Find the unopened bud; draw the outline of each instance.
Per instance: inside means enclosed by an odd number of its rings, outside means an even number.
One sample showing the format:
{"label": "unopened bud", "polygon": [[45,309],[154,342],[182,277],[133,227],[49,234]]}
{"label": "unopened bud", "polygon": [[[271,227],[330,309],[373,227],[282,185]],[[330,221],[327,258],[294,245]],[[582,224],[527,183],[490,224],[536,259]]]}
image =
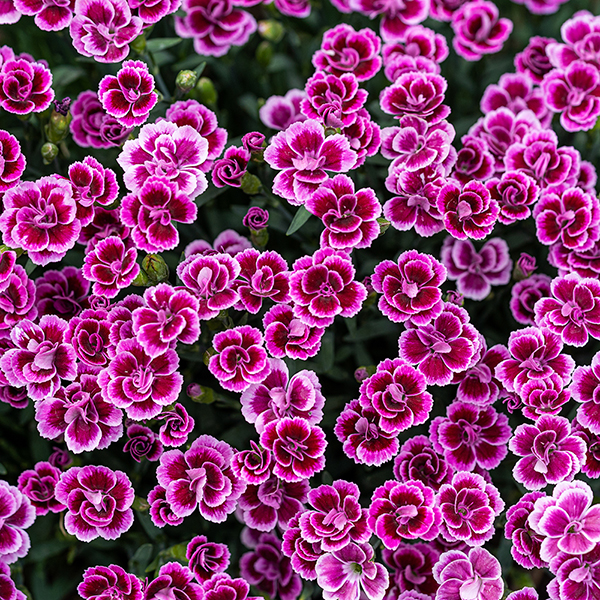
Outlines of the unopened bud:
{"label": "unopened bud", "polygon": [[525,279],[529,277],[537,270],[536,258],[524,253],[522,253],[516,263],[515,267],[513,271],[513,277],[516,281],[520,281]]}
{"label": "unopened bud", "polygon": [[192,401],[198,403],[210,404],[215,401],[214,391],[210,388],[200,385],[196,383],[193,383],[188,386],[187,390],[187,394]]}
{"label": "unopened bud", "polygon": [[131,49],[135,52],[139,54],[143,53],[146,47],[146,37],[144,33],[142,33],[132,41],[129,45]]}
{"label": "unopened bud", "polygon": [[58,145],[66,136],[68,132],[70,123],[72,119],[70,112],[65,115],[53,110],[48,123],[45,127],[45,131],[48,141]]}
{"label": "unopened bud", "polygon": [[132,285],[138,287],[145,287],[149,285],[150,285],[149,277],[148,276],[143,269],[140,269],[139,273],[138,274],[134,279],[132,282]]}
{"label": "unopened bud", "polygon": [[208,105],[213,105],[217,103],[218,95],[213,83],[209,78],[205,77],[201,77],[198,81],[195,88],[197,92],[198,98],[202,103]]}
{"label": "unopened bud", "polygon": [[283,38],[285,31],[284,25],[278,21],[270,19],[271,20],[263,20],[258,22],[258,30],[259,34],[263,39],[268,40],[275,43],[279,42]]}
{"label": "unopened bud", "polygon": [[454,290],[450,290],[446,295],[445,300],[447,302],[459,306],[464,306],[464,296],[460,293]]}
{"label": "unopened bud", "polygon": [[268,40],[263,40],[257,48],[255,56],[257,61],[261,66],[266,67],[269,65],[273,57],[273,53],[274,53],[272,44]]}
{"label": "unopened bud", "polygon": [[59,148],[53,143],[49,142],[42,145],[41,152],[43,159],[44,164],[49,164],[58,156]]}
{"label": "unopened bud", "polygon": [[255,195],[259,193],[262,189],[262,185],[260,179],[256,176],[246,171],[241,180],[241,190],[245,193],[249,195]]}
{"label": "unopened bud", "polygon": [[169,269],[163,258],[157,254],[149,254],[142,260],[142,270],[146,273],[151,284],[157,284],[167,280],[169,276]]}
{"label": "unopened bud", "polygon": [[380,232],[379,235],[382,236],[387,231],[391,224],[388,220],[382,217],[381,217],[377,219],[380,228]]}
{"label": "unopened bud", "polygon": [[185,94],[192,90],[195,86],[198,80],[198,76],[194,71],[190,70],[181,70],[177,75],[175,82],[177,87],[181,92]]}

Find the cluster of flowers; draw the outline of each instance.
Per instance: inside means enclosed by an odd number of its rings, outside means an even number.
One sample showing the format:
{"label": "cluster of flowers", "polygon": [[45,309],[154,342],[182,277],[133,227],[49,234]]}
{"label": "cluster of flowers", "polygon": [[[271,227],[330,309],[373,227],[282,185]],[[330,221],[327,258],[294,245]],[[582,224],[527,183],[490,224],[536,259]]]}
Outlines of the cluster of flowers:
{"label": "cluster of flowers", "polygon": [[[22,181],[27,161],[15,136],[0,130],[3,253],[0,260],[0,400],[18,409],[33,401],[38,432],[76,454],[106,448],[126,435],[125,453],[157,463],[157,484],[147,497],[152,522],[158,527],[177,525],[196,512],[209,522],[222,523],[234,512],[245,525],[239,580],[228,575],[228,548],[197,535],[187,546],[188,567],[175,562],[162,565],[155,580],[143,582],[117,565],[88,568],[78,589],[81,598],[246,600],[252,586],[274,598],[297,600],[305,580],[316,580],[326,599],[499,600],[505,591],[499,562],[483,545],[491,539],[505,503],[490,476],[510,452],[518,458],[512,474],[529,492],[506,511],[506,531],[515,561],[524,568],[547,567],[555,576],[548,590],[553,600],[596,597],[600,588],[600,511],[589,486],[574,477],[600,478],[600,352],[589,366],[580,366],[562,349],[600,338],[600,203],[595,193],[596,171],[573,147],[560,146],[550,124],[555,111],[566,131],[590,130],[600,115],[599,18],[583,12],[563,24],[562,42],[535,37],[515,61],[516,73],[506,74],[482,96],[482,116],[455,147],[440,65],[450,53],[445,38],[420,24],[428,15],[453,23],[455,51],[471,61],[498,50],[512,29],[489,1],[380,3],[335,0],[341,11],[381,16],[382,41],[372,30],[340,25],[326,32],[304,89],[269,98],[259,113],[264,124],[278,132],[269,140],[253,131],[231,147],[215,113],[194,100],[178,100],[155,122],[147,122],[158,99],[147,64],[131,59],[77,98],[71,108],[73,141],[83,148],[121,147],[117,161],[128,193],[120,199],[117,173],[90,156],[69,166],[68,173]],[[28,526],[47,512],[64,512],[64,529],[82,542],[117,539],[133,525],[134,488],[126,474],[103,466],[71,466],[68,454],[60,450],[19,477],[17,487],[0,481],[0,589],[12,600],[25,598],[11,580],[8,566],[29,552]],[[264,160],[275,172],[273,193],[317,217],[323,225],[319,249],[288,264],[282,255],[227,229],[212,243],[198,239],[187,246],[177,270],[178,286],[160,282],[139,295],[116,296],[144,278],[137,257],[179,248],[178,226],[197,220],[196,200],[210,185],[240,187],[252,161]],[[316,355],[335,316],[355,317],[369,295],[377,295],[380,313],[403,326],[396,355],[361,376],[358,397],[345,405],[333,429],[347,456],[359,464],[379,466],[393,459],[394,478],[377,487],[364,509],[357,484],[340,479],[311,488],[310,479],[325,468],[324,396],[317,375],[307,368],[291,375],[283,359],[305,360]],[[68,26],[77,51],[102,62],[121,62],[141,30],[180,8],[178,2],[77,1],[70,5],[17,1],[3,5],[5,23],[33,14],[39,27],[53,32]],[[205,320],[216,327],[227,310],[259,315],[255,324],[223,328],[213,335],[206,367],[224,390],[240,395],[241,413],[257,434],[244,450],[204,433],[187,445],[195,423],[178,399],[184,383],[176,344],[196,344]],[[516,268],[522,279],[512,287],[511,313],[524,328],[511,333],[508,344],[489,347],[461,304],[464,297],[478,302],[509,281],[513,265],[505,239],[490,236],[497,223],[507,226],[531,217],[558,277],[535,274],[531,257],[521,255]],[[218,56],[246,41],[257,25],[245,8],[257,3],[185,1],[175,26],[180,37],[192,37],[198,53]],[[0,50],[0,107],[19,116],[47,109],[54,97],[47,65],[5,47]],[[439,259],[413,249],[377,264],[368,280],[357,281],[353,251],[370,247],[381,232],[382,214],[394,229],[428,237],[447,231]],[[379,152],[390,163],[385,186],[392,196],[382,206],[371,188],[357,189],[348,173]],[[429,424],[429,432],[400,444],[399,433],[428,422],[435,401],[427,386],[457,386],[454,401]],[[380,108],[398,124],[382,128],[370,116],[363,86],[382,68],[390,83],[380,94]],[[16,260],[23,253],[40,267],[61,261],[78,243],[84,250],[83,266],[48,270],[34,280]],[[243,221],[254,235],[268,226],[268,213],[255,205]],[[511,430],[508,417],[493,404],[500,399],[530,421]],[[307,16],[308,2],[274,2],[284,14]],[[539,13],[555,11],[559,3],[538,0],[527,5]],[[574,422],[559,414],[571,398],[580,404]],[[511,593],[510,600],[535,600],[534,589]],[[381,539],[383,563],[376,562],[371,536]],[[456,280],[456,292],[443,297],[442,284]]]}

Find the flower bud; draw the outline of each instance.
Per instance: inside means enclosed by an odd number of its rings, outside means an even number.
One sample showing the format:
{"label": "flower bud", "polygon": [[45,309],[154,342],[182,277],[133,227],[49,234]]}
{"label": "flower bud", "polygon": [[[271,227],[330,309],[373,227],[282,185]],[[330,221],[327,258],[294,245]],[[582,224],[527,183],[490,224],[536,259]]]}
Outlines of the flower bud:
{"label": "flower bud", "polygon": [[146,37],[144,33],[143,33],[138,36],[129,44],[131,49],[135,52],[139,54],[143,53],[146,47]]}
{"label": "flower bud", "polygon": [[210,388],[200,385],[196,383],[193,383],[188,386],[187,390],[187,394],[192,401],[198,403],[209,404],[215,401],[214,391]]}
{"label": "flower bud", "polygon": [[142,269],[147,275],[150,283],[154,285],[167,280],[169,276],[169,269],[163,258],[157,254],[149,254],[142,260]]}
{"label": "flower bud", "polygon": [[377,219],[377,223],[379,224],[380,230],[379,236],[382,236],[387,230],[390,227],[391,223],[386,219],[382,217],[378,218]]}
{"label": "flower bud", "polygon": [[285,29],[281,22],[271,19],[267,20],[258,21],[258,29],[259,35],[264,39],[276,43],[282,39],[285,33]]}
{"label": "flower bud", "polygon": [[69,125],[72,119],[70,112],[65,115],[53,110],[48,123],[45,127],[45,131],[48,141],[57,144],[63,140],[67,134],[69,129]]}
{"label": "flower bud", "polygon": [[44,164],[50,164],[57,156],[59,152],[59,148],[53,143],[49,142],[42,145],[41,152],[43,159]]}
{"label": "flower bud", "polygon": [[445,300],[446,302],[460,306],[464,306],[464,296],[460,293],[454,290],[450,290],[446,295]]}
{"label": "flower bud", "polygon": [[133,280],[131,285],[138,287],[143,287],[151,285],[148,276],[143,269],[140,269],[140,270],[137,276]]}
{"label": "flower bud", "polygon": [[195,86],[197,84],[198,78],[197,74],[191,70],[181,70],[177,75],[175,82],[178,89],[184,94],[185,94],[192,90]]}
{"label": "flower bud", "polygon": [[201,77],[196,85],[195,89],[197,93],[199,101],[207,105],[213,105],[217,103],[218,95],[213,83],[209,78],[205,77]]}
{"label": "flower bud", "polygon": [[525,253],[522,253],[516,263],[515,267],[513,271],[513,277],[516,281],[520,281],[525,279],[532,275],[536,271],[537,267],[535,258]]}
{"label": "flower bud", "polygon": [[265,40],[261,42],[257,48],[255,56],[257,61],[261,66],[266,67],[270,64],[274,53],[272,44],[268,41]]}
{"label": "flower bud", "polygon": [[250,173],[246,172],[241,179],[241,188],[243,192],[249,195],[255,195],[259,193],[262,189],[262,185],[260,179],[256,176]]}

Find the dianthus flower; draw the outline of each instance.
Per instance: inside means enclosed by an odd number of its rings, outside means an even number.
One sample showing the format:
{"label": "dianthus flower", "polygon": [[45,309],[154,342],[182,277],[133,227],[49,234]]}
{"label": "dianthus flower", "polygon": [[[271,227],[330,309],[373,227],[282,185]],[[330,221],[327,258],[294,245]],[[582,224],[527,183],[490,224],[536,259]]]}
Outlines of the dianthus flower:
{"label": "dianthus flower", "polygon": [[21,150],[21,146],[16,138],[8,132],[0,129],[0,159],[1,163],[0,172],[0,193],[4,192],[18,184],[26,166],[26,160]]}
{"label": "dianthus flower", "polygon": [[422,22],[427,16],[429,9],[428,3],[421,0],[409,0],[406,2],[395,0],[381,3],[374,0],[358,0],[350,2],[350,8],[362,13],[372,19],[378,15],[383,15],[380,25],[381,34],[385,42],[392,42],[403,38],[410,27]]}
{"label": "dianthus flower", "polygon": [[261,592],[266,593],[269,597],[284,600],[297,600],[302,590],[302,582],[298,574],[294,572],[289,558],[282,553],[280,540],[273,533],[262,533],[258,538],[256,545],[251,552],[243,554],[240,558],[240,573],[245,580]]}
{"label": "dianthus flower", "polygon": [[78,316],[71,318],[65,340],[71,344],[77,357],[81,362],[94,367],[104,367],[108,361],[108,352],[110,327],[106,320],[108,312],[104,310],[100,310],[86,309]]}
{"label": "dianthus flower", "polygon": [[368,544],[364,543],[360,544],[351,543],[343,548],[332,553],[325,553],[318,559],[315,567],[318,585],[323,589],[323,600],[359,600],[362,594],[369,600],[383,600],[386,591],[389,583],[389,575],[384,566],[379,563],[374,562],[374,549]]}
{"label": "dianthus flower", "polygon": [[538,36],[532,36],[524,50],[515,56],[514,62],[517,72],[526,75],[533,83],[540,84],[544,77],[544,75],[552,70],[552,66],[547,53],[548,44],[555,42],[555,39]]}
{"label": "dianthus flower", "polygon": [[468,368],[479,349],[481,343],[476,329],[470,324],[468,312],[461,307],[445,302],[442,306],[442,312],[426,325],[416,326],[411,323],[409,328],[401,334],[399,341],[400,357],[410,364],[415,366],[423,374],[428,385],[445,385],[451,382],[454,373],[464,371]]}
{"label": "dianthus flower", "polygon": [[4,243],[12,247],[22,248],[28,251],[28,255],[34,264],[43,265],[61,260],[75,244],[81,229],[81,224],[76,217],[77,210],[71,186],[68,180],[53,175],[42,178],[35,182],[22,182],[8,190],[3,197],[4,211],[0,217],[0,230],[2,231]]}
{"label": "dianthus flower", "polygon": [[196,240],[187,245],[184,252],[187,259],[192,255],[197,254],[207,256],[221,253],[228,254],[233,257],[240,252],[253,246],[250,240],[231,229],[226,229],[215,237],[212,247],[208,241],[202,240]]}
{"label": "dianthus flower", "polygon": [[141,32],[144,22],[137,16],[132,16],[129,4],[124,0],[75,0],[74,15],[70,25],[70,33],[75,49],[84,56],[93,58],[99,62],[106,63],[114,63],[122,61],[127,55],[129,51],[129,45]]}
{"label": "dianthus flower", "polygon": [[139,192],[146,181],[153,176],[163,177],[175,184],[178,192],[194,198],[206,190],[208,184],[202,166],[208,157],[208,141],[189,125],[179,126],[168,121],[161,121],[144,125],[136,139],[126,141],[117,161],[124,171],[124,183],[131,192]]}
{"label": "dianthus flower", "polygon": [[326,181],[318,187],[314,194],[309,198],[305,206],[309,212],[320,218],[326,227],[321,236],[321,247],[329,247],[338,250],[347,250],[370,247],[372,243],[379,235],[380,229],[377,219],[381,213],[381,207],[372,188],[365,188],[355,191],[354,183],[348,176],[340,174]]}
{"label": "dianthus flower", "polygon": [[259,116],[262,123],[269,128],[281,131],[286,130],[292,123],[305,121],[306,117],[300,110],[301,101],[306,97],[306,91],[298,89],[291,89],[283,96],[272,95],[268,98],[263,106],[259,110]]}
{"label": "dianthus flower", "polygon": [[35,112],[41,112],[49,107],[54,97],[54,91],[51,87],[52,83],[52,73],[44,64],[27,60],[23,58],[13,58],[5,62],[0,69],[0,106],[10,113],[18,115],[25,115]]}
{"label": "dianthus flower", "polygon": [[16,487],[8,484],[6,481],[0,480],[0,496],[1,500],[0,517],[1,521],[0,530],[0,564],[10,564],[23,557],[28,553],[31,545],[29,536],[24,530],[31,526],[36,518],[36,511],[27,496]]}
{"label": "dianthus flower", "polygon": [[143,21],[145,25],[152,25],[156,23],[166,16],[171,14],[177,10],[181,4],[181,0],[129,0],[129,3],[132,9],[138,9],[138,15]]}
{"label": "dianthus flower", "polygon": [[384,432],[380,425],[381,418],[378,412],[372,407],[363,407],[358,400],[352,400],[346,406],[337,419],[334,432],[339,441],[343,444],[343,449],[346,455],[357,463],[366,464],[372,466],[378,466],[390,460],[394,455],[398,453],[399,445],[397,434]]}
{"label": "dianthus flower", "polygon": [[321,385],[314,371],[303,370],[299,371],[290,378],[288,369],[284,361],[277,359],[269,359],[269,373],[261,383],[249,386],[242,394],[240,399],[242,406],[242,414],[247,421],[254,424],[258,433],[262,434],[267,424],[285,417],[300,417],[307,420],[312,425],[319,423],[324,415],[322,409],[325,403],[325,399],[321,392]]}
{"label": "dianthus flower", "polygon": [[494,535],[494,520],[504,509],[505,505],[496,487],[486,481],[482,476],[475,473],[459,472],[454,474],[452,481],[441,486],[436,498],[442,515],[441,534],[446,541],[453,542],[461,540],[470,546],[481,546]]}
{"label": "dianthus flower", "polygon": [[525,279],[518,282],[512,288],[511,293],[510,308],[513,316],[517,322],[526,325],[533,325],[535,316],[534,309],[535,305],[540,298],[550,297],[551,293],[550,290],[551,278],[544,274],[535,274]]}
{"label": "dianthus flower", "polygon": [[433,575],[440,586],[436,593],[436,598],[440,600],[501,600],[504,589],[504,583],[502,579],[500,562],[488,551],[482,548],[471,548],[468,554],[458,550],[451,550],[442,554],[433,569]]}
{"label": "dianthus flower", "polygon": [[[410,595],[410,593],[422,594],[428,598],[432,598],[439,586],[433,577],[432,572],[433,567],[439,558],[439,552],[428,543],[418,543],[409,544],[402,541],[397,549],[393,551],[383,548],[382,553],[383,562],[391,569],[390,580],[390,586],[387,597],[391,600],[402,598],[406,600],[425,600],[419,595]],[[409,592],[409,595],[404,595],[403,592]]]}
{"label": "dianthus flower", "polygon": [[495,159],[487,147],[486,143],[480,138],[470,135],[466,135],[461,138],[461,146],[457,155],[453,173],[453,178],[463,184],[473,180],[484,181],[490,178],[494,174],[495,168]]}
{"label": "dianthus flower", "polygon": [[163,412],[159,415],[158,419],[165,422],[160,426],[159,433],[159,438],[164,446],[178,447],[186,443],[189,435],[194,427],[195,421],[187,412],[183,405],[176,403],[168,410]]}
{"label": "dianthus flower", "polygon": [[204,600],[260,600],[260,597],[249,596],[250,586],[244,579],[239,578],[233,579],[228,575],[224,573],[220,573],[215,575],[203,585],[204,596]]}
{"label": "dianthus flower", "polygon": [[314,580],[318,577],[315,569],[318,558],[324,554],[320,542],[310,543],[303,538],[301,530],[298,524],[300,511],[289,521],[289,527],[283,532],[282,552],[291,559],[292,568],[305,580]]}
{"label": "dianthus flower", "polygon": [[83,581],[78,585],[77,590],[80,596],[85,600],[102,600],[105,598],[110,598],[116,600],[142,600],[142,582],[134,575],[127,572],[119,566],[114,564],[107,566],[98,566],[87,568],[83,575]]}
{"label": "dianthus flower", "polygon": [[381,40],[371,28],[365,28],[358,31],[346,23],[342,23],[324,33],[320,49],[313,54],[312,63],[315,69],[339,76],[345,73],[353,73],[359,82],[371,79],[381,68],[382,61],[379,55],[381,48]]}
{"label": "dianthus flower", "polygon": [[553,374],[548,377],[540,379],[533,379],[524,384],[521,389],[520,396],[523,403],[522,411],[524,416],[535,421],[542,415],[557,415],[561,410],[562,406],[568,402],[571,396],[570,391],[564,388],[564,384],[561,378],[557,374]]}
{"label": "dianthus flower", "polygon": [[349,256],[342,251],[338,252],[330,248],[324,248],[316,251],[312,256],[304,256],[295,262],[290,277],[290,295],[294,303],[294,314],[309,326],[326,327],[332,324],[336,315],[350,318],[359,312],[367,295],[366,289],[362,283],[354,281],[355,269]]}
{"label": "dianthus flower", "polygon": [[528,327],[510,333],[508,347],[511,357],[501,362],[496,368],[495,375],[508,391],[514,391],[519,392],[525,383],[532,379],[545,378],[555,373],[562,379],[565,384],[569,382],[575,363],[571,356],[561,353],[563,345],[561,337],[547,328]]}
{"label": "dianthus flower", "polygon": [[144,456],[149,461],[157,461],[163,452],[163,446],[158,436],[149,428],[136,423],[127,426],[126,434],[128,439],[123,448],[124,452],[129,453],[134,460],[139,463]]}
{"label": "dianthus flower", "polygon": [[152,522],[156,527],[161,528],[167,525],[176,526],[184,522],[184,517],[180,517],[174,514],[171,505],[166,499],[166,490],[162,486],[157,485],[149,492],[147,500],[150,506],[149,512]]}
{"label": "dianthus flower", "polygon": [[189,561],[189,568],[194,574],[196,580],[202,583],[208,580],[214,575],[225,571],[229,565],[231,555],[226,545],[219,543],[209,542],[206,536],[202,535],[193,537],[187,546],[186,553],[186,557]]}
{"label": "dianthus flower", "polygon": [[[16,254],[4,252],[0,263],[7,267],[3,274],[3,280],[0,284],[0,331],[3,337],[10,337],[11,331],[16,324],[23,319],[35,319],[38,311],[35,305],[35,284],[27,275],[23,267],[14,263]],[[5,258],[10,264],[6,265]]]}
{"label": "dianthus flower", "polygon": [[[28,16],[34,16],[34,21],[37,27],[43,31],[58,31],[68,27],[72,19],[75,0],[70,0],[63,2],[60,0],[14,0],[14,7],[21,13]],[[1,22],[5,23],[8,21],[4,20]]]}
{"label": "dianthus flower", "polygon": [[166,489],[166,499],[175,515],[179,517],[188,517],[198,508],[200,513],[206,520],[217,523],[223,522],[235,510],[238,499],[245,488],[246,484],[235,477],[230,467],[233,456],[233,450],[228,444],[209,435],[202,435],[194,441],[189,449],[184,453],[179,450],[171,450],[162,454],[157,472],[158,483]]}
{"label": "dianthus flower", "polygon": [[137,253],[134,247],[127,248],[121,239],[114,234],[106,238],[99,240],[95,247],[85,257],[82,272],[85,278],[94,283],[92,287],[93,293],[108,298],[114,298],[122,288],[126,288],[131,284],[140,271],[140,266],[136,263]]}
{"label": "dianthus flower", "polygon": [[306,202],[316,190],[329,177],[325,171],[346,172],[356,165],[357,155],[351,148],[348,140],[342,134],[336,134],[326,137],[322,126],[318,121],[310,119],[303,122],[291,124],[287,129],[275,135],[264,152],[264,158],[271,168],[282,170],[274,177],[273,192],[289,201],[293,205],[300,205]]}
{"label": "dianthus flower", "polygon": [[52,465],[48,462],[37,462],[33,469],[25,470],[19,475],[18,482],[18,489],[27,497],[34,508],[37,516],[44,515],[50,511],[54,513],[59,513],[66,507],[55,499],[55,488],[60,478],[61,472],[58,468]]}
{"label": "dianthus flower", "polygon": [[534,204],[538,199],[539,193],[539,187],[533,178],[519,171],[505,171],[500,178],[495,177],[488,180],[485,184],[490,193],[492,198],[498,202],[500,209],[498,216],[498,221],[505,225],[509,225],[519,220],[526,220],[531,214],[530,206]]}
{"label": "dianthus flower", "polygon": [[577,415],[577,419],[580,424],[588,429],[593,433],[600,434],[600,353],[596,353],[592,359],[590,366],[580,366],[576,368],[573,374],[573,383],[571,387],[571,391],[575,400],[581,404],[578,408]]}
{"label": "dianthus flower", "polygon": [[443,454],[448,463],[459,471],[471,471],[477,466],[489,471],[498,466],[507,454],[507,448],[506,444],[511,434],[507,416],[498,412],[491,406],[480,407],[471,403],[454,401],[447,409],[447,417],[435,417],[430,426],[430,435],[433,447],[438,453]]}
{"label": "dianthus flower", "polygon": [[194,575],[188,567],[184,566],[177,562],[170,562],[161,566],[157,577],[145,586],[143,600],[161,600],[165,598],[184,598],[187,600],[203,600],[204,596],[201,585],[193,581]]}
{"label": "dianthus flower", "polygon": [[215,160],[212,167],[211,176],[213,184],[219,189],[227,185],[233,187],[241,188],[242,180],[247,171],[247,167],[251,157],[251,153],[243,147],[239,147],[231,146],[226,150],[223,158]]}
{"label": "dianthus flower", "polygon": [[148,67],[144,62],[135,60],[124,61],[116,76],[107,74],[100,82],[98,90],[98,97],[103,107],[109,115],[114,116],[124,127],[131,127],[143,124],[147,119],[151,110],[157,103],[158,97],[154,89],[154,77],[148,72]]}
{"label": "dianthus flower", "polygon": [[[298,18],[305,18],[311,13],[311,5],[309,0],[274,0],[274,5],[281,13],[281,14]],[[255,3],[257,0],[247,0],[245,1]]]}
{"label": "dianthus flower", "polygon": [[64,520],[64,525],[67,532],[76,536],[78,540],[88,542],[100,537],[107,540],[114,540],[130,529],[133,523],[133,511],[131,507],[134,501],[135,493],[130,481],[126,474],[120,471],[115,471],[103,466],[87,466],[83,467],[72,467],[62,475],[55,492],[56,499],[69,508]]}
{"label": "dianthus flower", "polygon": [[269,219],[269,211],[256,206],[251,206],[248,210],[246,214],[242,220],[242,224],[250,229],[251,233],[253,231],[257,232],[268,227]]}
{"label": "dianthus flower", "polygon": [[564,22],[561,28],[561,36],[564,43],[560,43],[553,40],[546,50],[553,66],[563,70],[576,60],[583,60],[595,66],[600,66],[600,62],[597,52],[596,40],[600,27],[598,17],[587,11],[578,11],[572,18]]}
{"label": "dianthus flower", "polygon": [[411,25],[406,31],[401,41],[395,40],[384,45],[383,52],[384,64],[389,64],[396,56],[420,56],[425,57],[436,63],[441,63],[446,59],[449,53],[448,46],[445,38],[442,34],[436,33],[432,30],[421,25]]}
{"label": "dianthus flower", "polygon": [[341,132],[349,142],[352,149],[356,154],[356,162],[353,168],[357,168],[363,165],[367,157],[375,155],[378,151],[381,144],[381,129],[377,123],[373,121],[370,115],[366,109],[361,109],[357,114],[357,119],[354,124],[347,127],[342,128]]}
{"label": "dianthus flower", "polygon": [[560,553],[551,564],[556,577],[549,586],[549,592],[552,588],[559,593],[553,596],[563,598],[596,598],[600,593],[600,546],[596,545],[593,549],[586,553],[578,556],[572,556]]}
{"label": "dianthus flower", "polygon": [[70,344],[64,340],[68,327],[68,322],[53,315],[43,315],[37,325],[26,319],[18,323],[11,332],[11,338],[15,347],[6,351],[0,359],[0,366],[11,385],[20,387],[26,385],[28,394],[33,400],[41,400],[54,394],[60,387],[61,379],[74,380],[77,372],[75,352]]}
{"label": "dianthus flower", "polygon": [[272,457],[270,451],[259,446],[254,440],[250,440],[251,449],[239,451],[235,454],[232,463],[232,469],[237,476],[250,484],[259,485],[268,480],[271,476]]}

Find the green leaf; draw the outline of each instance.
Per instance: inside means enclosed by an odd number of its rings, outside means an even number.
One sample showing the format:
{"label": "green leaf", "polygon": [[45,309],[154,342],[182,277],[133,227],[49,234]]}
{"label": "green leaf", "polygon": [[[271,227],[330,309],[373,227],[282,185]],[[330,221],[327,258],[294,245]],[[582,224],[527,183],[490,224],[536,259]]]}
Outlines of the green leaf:
{"label": "green leaf", "polygon": [[186,554],[188,542],[184,542],[171,547],[167,550],[168,554],[179,561],[187,563],[188,561]]}
{"label": "green leaf", "polygon": [[199,77],[201,76],[206,66],[207,62],[205,61],[204,61],[198,65],[194,70],[193,68],[194,73]]}
{"label": "green leaf", "polygon": [[7,474],[7,470],[5,466],[1,463],[0,464],[0,475],[5,475]]}
{"label": "green leaf", "polygon": [[305,207],[303,204],[298,210],[295,215],[286,233],[287,237],[291,235],[300,229],[308,220],[312,215]]}
{"label": "green leaf", "polygon": [[152,53],[162,51],[181,43],[182,39],[178,37],[176,38],[159,38],[148,40],[146,44],[146,50]]}
{"label": "green leaf", "polygon": [[27,275],[30,276],[34,271],[37,267],[37,265],[32,262],[29,258],[28,259],[25,265],[25,270]]}
{"label": "green leaf", "polygon": [[196,205],[200,207],[206,204],[226,191],[227,187],[218,188],[213,185],[209,185],[206,191],[201,194],[195,201]]}
{"label": "green leaf", "polygon": [[154,546],[150,543],[146,543],[141,545],[136,551],[129,561],[129,571],[140,577],[144,576],[146,568],[149,563],[153,553]]}

